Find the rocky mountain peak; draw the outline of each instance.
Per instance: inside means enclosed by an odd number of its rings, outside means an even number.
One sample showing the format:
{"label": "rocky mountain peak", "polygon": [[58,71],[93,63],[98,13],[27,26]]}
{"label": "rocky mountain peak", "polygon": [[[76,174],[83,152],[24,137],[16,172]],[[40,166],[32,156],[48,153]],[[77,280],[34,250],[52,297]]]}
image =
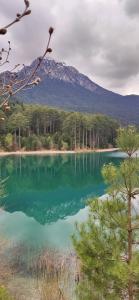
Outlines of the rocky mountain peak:
{"label": "rocky mountain peak", "polygon": [[[53,79],[62,80],[62,81],[81,86],[82,87],[92,92],[94,92],[94,91],[99,94],[103,93],[108,92],[108,91],[104,89],[92,81],[85,75],[81,73],[75,68],[73,66],[69,66],[67,65],[63,62],[59,62],[52,59],[46,58],[42,63],[40,68],[38,72],[38,74],[42,79],[46,76],[48,76]],[[36,59],[35,61],[27,68],[32,68],[35,66],[36,62]]]}

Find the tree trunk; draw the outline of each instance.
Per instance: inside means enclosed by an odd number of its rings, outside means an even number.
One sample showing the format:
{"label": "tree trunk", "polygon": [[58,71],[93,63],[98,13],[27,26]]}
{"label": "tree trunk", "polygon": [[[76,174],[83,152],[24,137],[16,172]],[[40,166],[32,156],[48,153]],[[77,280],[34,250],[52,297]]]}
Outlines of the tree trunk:
{"label": "tree trunk", "polygon": [[93,150],[95,147],[95,139],[94,128],[93,131]]}
{"label": "tree trunk", "polygon": [[75,146],[75,151],[77,146],[76,133],[76,121],[75,123],[75,127],[74,131],[75,137],[75,144],[74,142]]}
{"label": "tree trunk", "polygon": [[90,150],[92,147],[91,143],[92,145],[91,140],[91,128],[90,130]]}
{"label": "tree trunk", "polygon": [[46,123],[44,123],[44,135],[46,135]]}
{"label": "tree trunk", "polygon": [[16,151],[17,146],[16,135],[16,128],[14,132],[13,146],[14,151]]}
{"label": "tree trunk", "polygon": [[29,126],[28,131],[28,136],[29,138],[31,134],[31,130]]}
{"label": "tree trunk", "polygon": [[86,149],[87,147],[87,128],[86,130]]}
{"label": "tree trunk", "polygon": [[52,132],[52,124],[51,119],[49,123],[50,133]]}
{"label": "tree trunk", "polygon": [[[132,202],[131,192],[129,192],[128,197],[128,263],[130,266],[132,259],[132,214],[131,216],[132,212],[132,205],[131,200]],[[129,276],[128,288],[128,292],[129,300],[133,300],[133,284],[132,280],[131,275],[129,275],[130,277]]]}
{"label": "tree trunk", "polygon": [[19,142],[18,140],[19,151],[21,148],[21,130],[19,126],[19,136],[18,134]]}
{"label": "tree trunk", "polygon": [[39,136],[40,131],[39,128],[39,120],[37,118],[37,135]]}
{"label": "tree trunk", "polygon": [[83,133],[82,142],[82,146],[84,150],[84,127],[83,129]]}
{"label": "tree trunk", "polygon": [[79,148],[81,148],[81,128],[79,123]]}

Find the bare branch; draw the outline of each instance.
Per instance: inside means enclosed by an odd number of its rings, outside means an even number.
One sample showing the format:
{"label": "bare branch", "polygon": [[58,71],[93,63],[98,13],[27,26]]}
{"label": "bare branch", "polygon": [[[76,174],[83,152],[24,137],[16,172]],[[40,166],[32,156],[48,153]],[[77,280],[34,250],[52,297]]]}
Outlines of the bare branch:
{"label": "bare branch", "polygon": [[[8,50],[6,50],[3,48],[1,49],[0,54],[0,61],[3,61],[0,63],[0,66],[2,66],[7,63],[9,63],[8,59],[10,54],[11,48],[10,41],[8,41],[9,47],[8,45]],[[3,54],[6,53],[6,57],[4,61],[1,60],[3,60]]]}
{"label": "bare branch", "polygon": [[19,92],[19,91],[23,89],[29,85],[34,84],[34,80],[32,83],[30,82],[34,77],[37,71],[42,63],[42,62],[46,56],[48,52],[49,53],[53,51],[51,50],[53,49],[49,48],[52,35],[52,34],[54,30],[51,26],[49,29],[49,36],[46,48],[43,55],[38,60],[38,62],[31,74],[27,79],[25,83],[16,90],[12,92],[14,93],[11,95],[14,95]]}
{"label": "bare branch", "polygon": [[[15,65],[15,67],[10,71],[9,72],[7,77],[7,72],[1,74],[0,81],[0,98],[2,99],[2,103],[0,104],[0,108],[4,108],[4,110],[8,110],[9,106],[8,102],[10,97],[15,95],[17,93],[26,88],[30,88],[34,86],[34,85],[38,85],[41,80],[38,76],[35,78],[36,73],[47,54],[52,52],[52,50],[50,47],[50,43],[52,35],[54,31],[53,27],[49,27],[49,36],[46,48],[43,54],[38,60],[36,65],[31,73],[32,74],[27,74],[24,64],[24,78],[19,78],[18,80],[18,72],[10,73],[16,70],[20,65],[20,64]],[[30,4],[28,0],[24,0],[25,6],[23,13],[17,13],[16,16],[15,20],[3,28],[0,29],[0,34],[5,34],[7,33],[7,29],[15,23],[20,21],[24,16],[28,15],[32,12],[29,8]],[[10,41],[8,41],[9,45],[8,51],[2,48],[0,52],[0,62],[1,60],[0,66],[3,66],[4,64],[9,62],[8,60],[11,49],[10,45]],[[4,61],[2,61],[3,59],[3,53],[6,53],[6,57]]]}
{"label": "bare branch", "polygon": [[25,6],[25,8],[23,12],[22,13],[18,13],[16,14],[16,18],[10,23],[2,28],[0,28],[0,35],[5,35],[7,33],[7,29],[13,25],[18,22],[24,17],[31,14],[31,10],[29,8],[30,4],[28,0],[24,0]]}

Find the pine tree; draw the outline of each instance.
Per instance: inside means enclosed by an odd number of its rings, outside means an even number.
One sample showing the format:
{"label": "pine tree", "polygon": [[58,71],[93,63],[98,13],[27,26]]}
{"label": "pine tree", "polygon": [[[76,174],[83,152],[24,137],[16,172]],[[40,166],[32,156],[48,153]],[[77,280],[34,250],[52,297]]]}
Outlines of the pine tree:
{"label": "pine tree", "polygon": [[108,187],[105,199],[98,198],[90,200],[89,205],[89,216],[87,222],[77,226],[78,234],[73,236],[73,241],[77,254],[80,258],[81,268],[82,272],[78,289],[79,299],[84,299],[88,300],[95,299],[115,299],[113,300],[125,299],[132,300],[139,299],[139,236],[139,212],[137,208],[137,197],[139,194],[139,161],[137,156],[133,157],[136,150],[139,149],[139,136],[135,128],[131,126],[127,128],[119,130],[117,142],[119,148],[125,152],[127,156],[123,162],[118,167],[111,164],[103,166],[102,174]]}

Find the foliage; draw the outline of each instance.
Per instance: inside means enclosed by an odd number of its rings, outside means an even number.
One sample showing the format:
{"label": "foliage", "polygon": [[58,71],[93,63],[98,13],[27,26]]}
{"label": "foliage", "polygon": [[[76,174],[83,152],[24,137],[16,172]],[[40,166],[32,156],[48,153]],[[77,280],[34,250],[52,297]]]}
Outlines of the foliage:
{"label": "foliage", "polygon": [[139,161],[136,157],[132,159],[132,155],[138,147],[138,136],[134,127],[132,130],[132,136],[130,133],[131,128],[126,128],[120,131],[117,141],[118,141],[118,146],[127,151],[128,157],[117,167],[112,164],[103,166],[102,173],[108,186],[105,199],[92,199],[89,203],[89,215],[88,220],[85,224],[77,225],[78,236],[74,235],[73,238],[74,245],[77,253],[80,258],[82,274],[78,291],[79,295],[79,299],[108,299],[130,299],[128,300],[138,299],[139,281],[139,251],[138,247],[139,237],[139,226],[138,222],[139,218],[139,213],[136,205],[136,197],[139,193]]}
{"label": "foliage", "polygon": [[139,135],[136,128],[133,126],[129,126],[126,128],[120,128],[118,131],[117,145],[118,145],[120,149],[125,152],[130,156],[134,153],[139,149]]}
{"label": "foliage", "polygon": [[69,150],[69,146],[67,142],[62,141],[61,150],[65,151]]}
{"label": "foliage", "polygon": [[3,300],[13,300],[13,299],[9,294],[5,288],[6,287],[0,286],[0,299]]}
{"label": "foliage", "polygon": [[40,138],[35,135],[31,135],[33,136],[25,137],[22,139],[22,145],[23,149],[25,146],[26,150],[38,150],[42,148],[42,144]]}
{"label": "foliage", "polygon": [[42,148],[49,149],[84,149],[84,148],[88,149],[103,148],[111,146],[115,146],[116,131],[118,127],[118,123],[114,120],[106,116],[100,115],[96,115],[66,112],[65,112],[45,106],[33,105],[20,105],[19,103],[15,104],[11,103],[11,110],[8,114],[8,119],[5,114],[2,128],[0,126],[1,142],[2,146],[7,150],[24,148],[28,150],[33,150]]}
{"label": "foliage", "polygon": [[10,133],[8,133],[5,137],[5,145],[6,149],[11,150],[12,150],[13,138],[12,134]]}

